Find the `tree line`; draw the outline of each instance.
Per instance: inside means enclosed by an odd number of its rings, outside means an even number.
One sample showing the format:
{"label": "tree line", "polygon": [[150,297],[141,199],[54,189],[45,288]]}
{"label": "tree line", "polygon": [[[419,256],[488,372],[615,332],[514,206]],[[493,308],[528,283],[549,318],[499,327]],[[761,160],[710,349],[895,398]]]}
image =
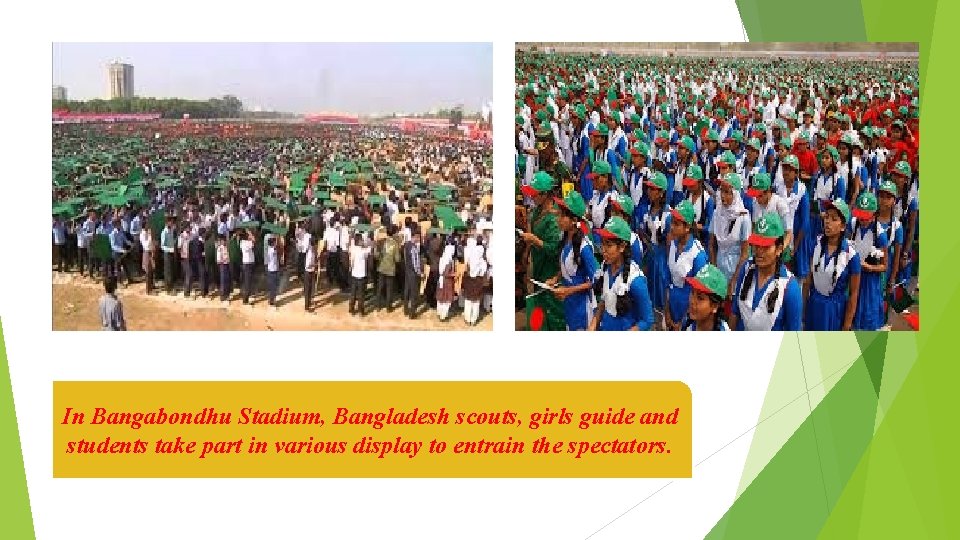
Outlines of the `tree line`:
{"label": "tree line", "polygon": [[191,118],[240,118],[243,113],[243,104],[236,96],[226,95],[220,98],[213,98],[206,100],[191,100],[176,98],[163,98],[141,97],[108,99],[97,99],[82,101],[60,100],[53,100],[52,105],[53,110],[63,110],[80,113],[120,113],[131,114],[160,113],[163,118],[182,118],[184,114],[189,114]]}

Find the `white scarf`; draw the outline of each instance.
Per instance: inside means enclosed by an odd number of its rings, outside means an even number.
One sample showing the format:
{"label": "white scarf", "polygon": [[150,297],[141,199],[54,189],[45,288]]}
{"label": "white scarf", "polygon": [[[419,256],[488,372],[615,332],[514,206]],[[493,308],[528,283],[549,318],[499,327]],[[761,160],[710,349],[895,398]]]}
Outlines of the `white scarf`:
{"label": "white scarf", "polygon": [[735,226],[731,231],[731,223],[733,223],[747,212],[743,204],[741,196],[738,190],[733,190],[733,200],[729,206],[722,203],[722,198],[719,199],[719,203],[715,208],[713,219],[715,223],[714,229],[714,234],[719,245],[723,246],[733,243],[731,240],[739,243],[739,231]]}
{"label": "white scarf", "polygon": [[475,278],[486,273],[487,265],[484,259],[484,250],[483,246],[478,245],[474,238],[468,238],[465,249],[465,258],[469,267],[469,273],[470,277]]}
{"label": "white scarf", "polygon": [[452,244],[447,244],[444,248],[444,250],[438,264],[439,280],[439,287],[442,288],[444,280],[444,275],[447,270],[447,267],[451,264],[455,249]]}

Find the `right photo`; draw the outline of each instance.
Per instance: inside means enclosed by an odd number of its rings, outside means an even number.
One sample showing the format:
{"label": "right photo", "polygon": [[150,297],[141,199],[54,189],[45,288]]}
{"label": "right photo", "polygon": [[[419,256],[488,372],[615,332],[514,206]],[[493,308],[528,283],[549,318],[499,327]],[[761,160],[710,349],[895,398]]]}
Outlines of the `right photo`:
{"label": "right photo", "polygon": [[655,330],[878,331],[919,329],[919,227],[920,123],[918,43],[517,43],[515,54],[515,324],[517,330]]}

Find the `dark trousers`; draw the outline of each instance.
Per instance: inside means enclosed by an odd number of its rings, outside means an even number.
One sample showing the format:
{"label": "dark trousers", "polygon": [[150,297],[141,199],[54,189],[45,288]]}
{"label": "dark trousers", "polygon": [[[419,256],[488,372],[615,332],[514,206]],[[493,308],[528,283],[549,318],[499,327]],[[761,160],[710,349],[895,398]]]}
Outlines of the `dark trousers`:
{"label": "dark trousers", "polygon": [[194,259],[190,261],[191,272],[195,279],[197,279],[199,283],[199,296],[204,297],[209,293],[209,278],[205,264],[203,260]]}
{"label": "dark trousers", "polygon": [[306,252],[297,252],[297,276],[303,279],[305,271]]}
{"label": "dark trousers", "polygon": [[242,295],[244,304],[249,304],[249,298],[252,293],[252,281],[254,269],[254,263],[244,263],[242,266]]}
{"label": "dark trousers", "polygon": [[439,279],[439,274],[431,265],[431,270],[428,276],[427,283],[424,293],[425,298],[428,305],[434,309],[436,306],[436,295]]}
{"label": "dark trousers", "polygon": [[119,280],[121,279],[121,273],[125,283],[129,284],[130,280],[130,274],[129,269],[127,266],[127,259],[124,253],[114,252],[113,254],[112,269],[111,274]]}
{"label": "dark trousers", "polygon": [[339,258],[338,252],[329,252],[328,250],[326,260],[326,271],[329,285],[332,286],[339,281],[339,274],[338,270]]}
{"label": "dark trousers", "polygon": [[349,252],[345,250],[341,249],[338,252],[338,269],[340,288],[345,291],[348,289],[349,285]]}
{"label": "dark trousers", "polygon": [[229,299],[232,287],[231,279],[230,266],[229,264],[219,264],[220,286],[220,297],[221,301],[225,301]]}
{"label": "dark trousers", "polygon": [[420,296],[420,276],[408,273],[406,274],[403,298],[403,305],[404,313],[412,318],[415,317],[417,309],[419,308]]}
{"label": "dark trousers", "polygon": [[275,305],[279,286],[279,271],[268,271],[266,275],[268,294],[268,301],[271,306]]}
{"label": "dark trousers", "polygon": [[163,278],[166,292],[169,293],[173,292],[174,282],[173,283],[174,276],[174,267],[176,263],[176,253],[163,252]]}
{"label": "dark trousers", "polygon": [[192,292],[194,277],[189,259],[181,259],[181,268],[183,273],[184,283],[184,288],[183,288],[185,297],[189,297]]}
{"label": "dark trousers", "polygon": [[88,248],[84,248],[80,247],[78,250],[78,261],[79,271],[81,275],[84,275],[85,268],[89,261]]}
{"label": "dark trousers", "polygon": [[377,301],[379,308],[386,308],[392,311],[393,307],[393,302],[395,290],[395,277],[392,275],[380,274],[377,285]]}
{"label": "dark trousers", "polygon": [[151,264],[149,268],[145,274],[145,284],[146,282],[145,289],[146,293],[150,294],[154,288],[154,268]]}
{"label": "dark trousers", "polygon": [[366,277],[360,278],[351,276],[350,285],[350,295],[349,310],[352,315],[356,310],[356,305],[359,304],[359,311],[361,315],[365,314],[364,306],[365,302]]}
{"label": "dark trousers", "polygon": [[211,287],[214,291],[215,295],[218,282],[219,268],[215,261],[204,265],[206,275],[208,284],[207,288],[205,288],[203,293],[205,297],[209,292]]}
{"label": "dark trousers", "polygon": [[56,244],[55,248],[57,255],[57,272],[63,272],[65,266],[67,262],[67,255],[66,244]]}
{"label": "dark trousers", "polygon": [[309,311],[311,308],[313,298],[316,273],[315,271],[306,271],[304,274],[304,294],[305,310]]}

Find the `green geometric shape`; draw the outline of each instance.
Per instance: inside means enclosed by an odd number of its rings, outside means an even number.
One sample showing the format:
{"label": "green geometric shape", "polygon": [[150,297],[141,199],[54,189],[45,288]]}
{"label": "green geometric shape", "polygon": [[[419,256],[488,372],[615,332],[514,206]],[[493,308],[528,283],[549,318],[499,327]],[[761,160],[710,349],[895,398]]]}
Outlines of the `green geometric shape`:
{"label": "green geometric shape", "polygon": [[879,399],[883,369],[886,352],[886,346],[889,332],[856,332],[858,341],[862,344],[865,340],[861,340],[861,334],[870,334],[874,339],[870,340],[863,352],[864,361],[870,375],[875,391]]}
{"label": "green geometric shape", "polygon": [[4,538],[29,539],[35,538],[32,514],[22,455],[22,451],[14,402],[9,367],[5,351],[2,329],[0,324],[0,519]]}
{"label": "green geometric shape", "polygon": [[787,20],[787,15],[797,4],[787,0],[736,0],[743,25],[751,42],[766,41],[792,41],[799,42],[822,41],[866,41],[866,34],[861,6],[859,0],[808,0],[803,3],[805,13],[830,14],[819,19],[817,24],[790,24]]}
{"label": "green geometric shape", "polygon": [[733,539],[748,538],[806,539],[814,537],[821,528],[858,463],[872,436],[877,400],[872,381],[864,363],[858,359],[735,502],[706,538],[711,539],[729,538]]}
{"label": "green geometric shape", "polygon": [[884,364],[883,375],[883,383],[880,389],[877,416],[875,423],[875,430],[881,423],[885,415],[917,360],[917,333],[911,332],[896,332],[889,335],[886,348],[886,355],[891,359]]}

